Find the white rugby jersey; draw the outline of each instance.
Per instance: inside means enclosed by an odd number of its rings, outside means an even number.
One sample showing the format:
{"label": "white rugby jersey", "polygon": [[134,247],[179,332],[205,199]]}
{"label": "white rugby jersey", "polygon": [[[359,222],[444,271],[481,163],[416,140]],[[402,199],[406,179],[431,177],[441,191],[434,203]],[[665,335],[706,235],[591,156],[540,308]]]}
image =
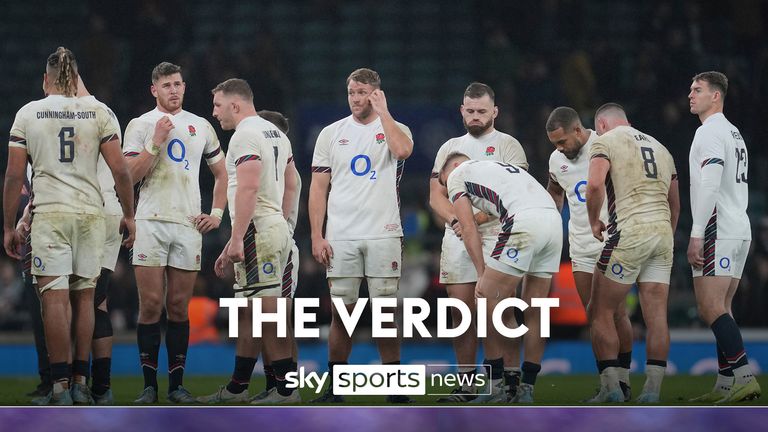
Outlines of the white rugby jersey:
{"label": "white rugby jersey", "polygon": [[[380,118],[366,125],[357,123],[351,115],[326,127],[320,132],[315,146],[312,164],[312,172],[329,173],[331,186],[327,206],[326,238],[330,240],[355,240],[398,237],[403,236],[400,215],[399,186],[405,161],[398,161],[389,150]],[[397,123],[400,128],[411,139],[411,131],[404,125]]]}
{"label": "white rugby jersey", "polygon": [[525,210],[541,208],[556,210],[556,206],[551,196],[538,181],[526,171],[516,166],[494,161],[480,161],[470,160],[464,162],[455,169],[448,178],[447,185],[450,201],[454,202],[462,196],[467,196],[474,207],[497,216],[502,225],[501,232],[509,232],[513,225],[515,214]]}
{"label": "white rugby jersey", "polygon": [[25,148],[31,161],[33,174],[32,189],[34,196],[34,213],[64,212],[68,213],[103,214],[103,203],[97,177],[97,167],[101,143],[117,138],[120,132],[105,106],[92,100],[58,95],[52,95],[40,100],[31,102],[18,111],[10,133],[9,146]]}
{"label": "white rugby jersey", "polygon": [[[480,137],[475,137],[467,133],[463,136],[450,139],[439,148],[430,178],[437,178],[447,156],[458,151],[475,160],[493,160],[518,166],[527,170],[528,165],[525,153],[519,141],[509,135],[494,129],[489,133]],[[498,221],[491,220],[479,226],[482,235],[496,235],[500,229]],[[446,223],[445,228],[452,231],[450,225]]]}
{"label": "white rugby jersey", "polygon": [[[115,183],[110,169],[103,157],[100,155],[98,160],[97,171],[98,181],[104,203],[104,211],[105,215],[115,215],[122,216],[122,208],[116,194]],[[95,96],[89,95],[81,98],[91,100],[98,104],[102,105],[110,115],[115,127],[118,131],[118,138],[122,141],[119,122],[113,111],[104,104],[96,99]]]}
{"label": "white rugby jersey", "polygon": [[228,174],[228,186],[227,191],[230,216],[234,223],[236,203],[235,194],[237,187],[237,166],[245,161],[260,160],[262,165],[256,204],[252,218],[256,223],[261,219],[277,215],[282,218],[282,203],[285,187],[285,172],[287,164],[293,160],[293,156],[290,141],[275,125],[259,116],[253,116],[242,119],[237,126],[229,144],[226,160],[226,166]]}
{"label": "white rugby jersey", "polygon": [[[751,239],[751,231],[750,222],[746,211],[748,203],[748,161],[746,145],[738,129],[720,112],[707,118],[695,133],[689,156],[689,162],[691,189],[691,206],[694,219],[691,237],[703,238],[706,231],[717,239]],[[698,208],[706,203],[701,202],[702,171],[709,164],[721,165],[723,169],[714,208]]]}
{"label": "white rugby jersey", "polygon": [[137,156],[152,140],[156,123],[162,116],[168,116],[175,127],[171,130],[165,143],[159,143],[160,151],[153,166],[140,184],[136,214],[136,219],[160,220],[193,226],[192,219],[201,213],[201,201],[199,183],[199,171],[201,161],[204,157],[208,165],[218,162],[224,157],[216,133],[208,121],[203,118],[183,110],[174,115],[161,112],[157,108],[130,121],[126,129],[123,150],[125,157]]}
{"label": "white rugby jersey", "polygon": [[473,160],[493,160],[516,165],[527,170],[528,165],[525,153],[519,141],[507,134],[494,129],[493,131],[480,137],[475,137],[469,134],[447,140],[440,148],[437,153],[431,176],[437,178],[447,156],[456,152],[461,152]]}
{"label": "white rugby jersey", "polygon": [[[549,161],[549,175],[552,182],[557,184],[564,190],[568,205],[570,217],[568,226],[569,242],[572,256],[574,251],[586,253],[597,252],[602,249],[603,243],[594,238],[589,222],[586,204],[586,189],[590,158],[590,147],[597,137],[596,132],[589,130],[590,135],[587,141],[581,148],[575,159],[569,159],[562,153],[556,150],[551,155]],[[607,201],[604,201],[599,218],[607,224],[608,221]]]}

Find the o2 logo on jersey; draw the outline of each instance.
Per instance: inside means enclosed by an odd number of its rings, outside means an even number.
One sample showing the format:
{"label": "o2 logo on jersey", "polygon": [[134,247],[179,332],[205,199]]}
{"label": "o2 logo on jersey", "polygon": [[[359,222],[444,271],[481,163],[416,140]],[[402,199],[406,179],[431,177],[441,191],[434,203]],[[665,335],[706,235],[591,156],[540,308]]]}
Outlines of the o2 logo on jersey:
{"label": "o2 logo on jersey", "polygon": [[36,256],[36,257],[33,258],[33,266],[43,271],[45,271],[45,266],[43,263],[41,258]]}
{"label": "o2 logo on jersey", "polygon": [[351,171],[355,176],[359,176],[361,177],[370,174],[369,180],[373,181],[377,179],[376,174],[376,170],[372,170],[372,164],[369,156],[364,154],[360,154],[355,156],[351,159],[350,166]]}
{"label": "o2 logo on jersey", "polygon": [[728,257],[724,257],[720,259],[719,264],[722,269],[729,270],[731,265],[730,259]]}
{"label": "o2 logo on jersey", "polygon": [[180,163],[184,162],[185,164],[184,170],[189,170],[189,161],[185,159],[186,153],[186,148],[184,142],[178,139],[172,139],[168,144],[167,149],[167,153],[170,159],[175,162]]}
{"label": "o2 logo on jersey", "polygon": [[612,265],[611,270],[614,275],[616,275],[619,279],[623,279],[624,278],[623,271],[623,267],[620,263],[616,263]]}
{"label": "o2 logo on jersey", "polygon": [[506,253],[507,257],[513,262],[517,263],[520,259],[518,257],[519,253],[518,249],[514,248],[509,248]]}
{"label": "o2 logo on jersey", "polygon": [[574,192],[576,197],[579,201],[583,203],[586,202],[586,198],[583,194],[585,191],[587,183],[587,181],[583,180],[577,183],[574,188]]}
{"label": "o2 logo on jersey", "polygon": [[272,274],[274,271],[274,265],[270,262],[266,262],[268,263],[264,263],[262,267],[262,270],[264,274]]}

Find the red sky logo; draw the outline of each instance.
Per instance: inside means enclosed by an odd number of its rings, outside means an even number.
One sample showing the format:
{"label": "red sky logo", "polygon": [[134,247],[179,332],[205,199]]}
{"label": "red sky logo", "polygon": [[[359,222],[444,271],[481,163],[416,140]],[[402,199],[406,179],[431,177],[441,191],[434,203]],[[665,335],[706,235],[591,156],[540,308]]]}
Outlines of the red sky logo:
{"label": "red sky logo", "polygon": [[493,146],[488,146],[486,149],[486,155],[489,156],[493,155],[495,152],[495,147]]}
{"label": "red sky logo", "polygon": [[375,137],[377,144],[380,144],[384,142],[385,140],[385,135],[382,133],[377,133]]}
{"label": "red sky logo", "polygon": [[190,136],[196,136],[196,130],[194,126],[192,125],[188,125],[188,129]]}

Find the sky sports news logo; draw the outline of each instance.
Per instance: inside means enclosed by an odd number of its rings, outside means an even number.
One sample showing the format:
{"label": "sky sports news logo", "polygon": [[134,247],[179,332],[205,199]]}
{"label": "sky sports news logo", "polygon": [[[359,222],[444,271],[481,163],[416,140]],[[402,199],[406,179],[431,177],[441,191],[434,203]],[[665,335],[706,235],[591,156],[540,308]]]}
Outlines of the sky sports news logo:
{"label": "sky sports news logo", "polygon": [[[465,365],[476,369],[474,373],[460,374],[456,371],[459,365],[431,364],[426,365],[335,365],[331,381],[334,395],[429,395],[433,396],[448,395],[452,389],[460,385],[471,389],[478,395],[489,394],[488,378],[483,365]],[[327,384],[330,374],[329,372],[318,373],[313,371],[308,372],[301,366],[298,371],[287,373],[286,378],[288,388],[310,388],[317,394],[321,393]]]}

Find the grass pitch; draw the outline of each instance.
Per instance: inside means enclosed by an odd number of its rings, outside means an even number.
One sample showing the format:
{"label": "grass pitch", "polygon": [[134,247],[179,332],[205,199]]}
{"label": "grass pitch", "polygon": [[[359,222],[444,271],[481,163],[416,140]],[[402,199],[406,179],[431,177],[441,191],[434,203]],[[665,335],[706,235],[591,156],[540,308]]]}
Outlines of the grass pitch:
{"label": "grass pitch", "polygon": [[[598,379],[596,375],[546,375],[538,378],[535,390],[535,406],[584,406],[581,400],[593,396],[598,386]],[[700,395],[710,390],[715,380],[715,375],[699,376],[676,375],[665,377],[662,388],[661,405],[680,406],[695,405],[688,402],[689,399]],[[30,398],[24,395],[33,390],[37,382],[37,377],[0,377],[0,405],[29,405]],[[143,382],[140,376],[119,376],[112,378],[112,387],[117,405],[130,406],[142,389]],[[230,376],[187,376],[184,380],[185,387],[195,396],[205,395],[217,391],[218,387],[227,383]],[[392,406],[384,402],[384,396],[347,396],[345,405]],[[631,375],[633,398],[639,395],[645,378],[642,374]],[[434,403],[438,396],[413,396],[417,406],[447,406]],[[249,387],[252,396],[264,390],[264,377],[254,376]],[[739,406],[753,406],[768,405],[768,393],[760,399],[739,403]],[[166,404],[167,380],[162,378],[159,380],[160,390],[160,404]],[[308,401],[318,396],[311,389],[301,389],[302,400]],[[768,392],[768,376],[759,376],[758,380],[764,392]],[[429,389],[429,393],[447,393],[450,389],[434,389]],[[636,405],[632,403],[616,405]]]}

